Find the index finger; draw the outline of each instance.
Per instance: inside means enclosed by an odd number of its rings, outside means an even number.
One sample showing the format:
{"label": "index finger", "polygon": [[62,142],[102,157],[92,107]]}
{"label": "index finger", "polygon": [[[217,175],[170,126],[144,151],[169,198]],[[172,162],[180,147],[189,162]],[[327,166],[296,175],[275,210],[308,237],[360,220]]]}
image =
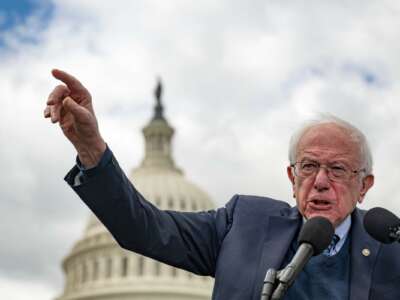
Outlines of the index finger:
{"label": "index finger", "polygon": [[64,71],[56,69],[52,69],[52,75],[57,79],[65,83],[71,91],[72,92],[85,92],[87,91],[85,87],[80,83],[80,81],[73,76]]}

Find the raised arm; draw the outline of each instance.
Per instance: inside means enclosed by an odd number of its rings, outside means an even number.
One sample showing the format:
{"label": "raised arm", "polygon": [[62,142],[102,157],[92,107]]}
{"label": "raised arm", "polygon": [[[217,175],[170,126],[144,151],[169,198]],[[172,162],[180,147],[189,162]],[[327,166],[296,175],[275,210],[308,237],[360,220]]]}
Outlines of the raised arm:
{"label": "raised arm", "polygon": [[[108,229],[122,247],[198,274],[214,276],[219,249],[225,235],[229,229],[234,205],[230,205],[231,209],[222,208],[216,211],[197,213],[166,211],[160,210],[144,199],[139,192],[135,189],[118,164],[116,159],[106,145],[100,134],[92,103],[91,95],[88,91],[77,79],[65,72],[58,70],[52,70],[53,76],[64,83],[54,88],[49,96],[44,113],[46,118],[51,118],[52,123],[59,123],[63,132],[76,149],[81,163],[91,170],[83,170],[76,164],[65,178],[68,183]],[[84,178],[77,183],[76,178]]]}

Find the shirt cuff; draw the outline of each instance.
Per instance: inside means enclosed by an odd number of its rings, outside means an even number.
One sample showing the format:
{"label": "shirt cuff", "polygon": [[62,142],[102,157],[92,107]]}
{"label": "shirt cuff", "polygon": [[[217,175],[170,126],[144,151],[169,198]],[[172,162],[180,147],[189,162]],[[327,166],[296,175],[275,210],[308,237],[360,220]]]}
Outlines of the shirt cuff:
{"label": "shirt cuff", "polygon": [[109,145],[106,145],[106,149],[101,158],[99,162],[96,166],[89,168],[85,168],[82,164],[77,155],[76,160],[76,165],[80,172],[76,175],[75,180],[75,185],[78,185],[84,182],[88,179],[94,176],[111,161],[112,157],[112,153],[108,146]]}

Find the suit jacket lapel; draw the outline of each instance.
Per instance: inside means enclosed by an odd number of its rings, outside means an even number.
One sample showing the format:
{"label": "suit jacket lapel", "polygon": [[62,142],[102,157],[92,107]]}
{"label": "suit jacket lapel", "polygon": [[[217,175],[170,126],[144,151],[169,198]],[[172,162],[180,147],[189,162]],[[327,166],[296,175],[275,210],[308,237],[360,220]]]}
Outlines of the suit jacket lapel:
{"label": "suit jacket lapel", "polygon": [[267,271],[270,268],[279,269],[283,261],[292,241],[294,238],[297,231],[301,225],[301,216],[296,207],[283,209],[280,214],[282,215],[266,217],[264,228],[265,228],[265,237],[263,247],[262,255],[257,274],[257,282],[255,288],[254,299],[258,299],[260,298],[263,281]]}
{"label": "suit jacket lapel", "polygon": [[297,232],[301,225],[301,216],[296,208],[289,209],[289,214],[284,214],[288,211],[283,211],[281,216],[271,216],[269,219],[269,223],[267,229],[266,237],[264,245],[264,254],[267,254],[267,257],[265,261],[266,264],[275,268],[279,268],[280,267],[291,244]]}
{"label": "suit jacket lapel", "polygon": [[352,215],[351,242],[350,291],[350,300],[368,299],[369,295],[369,289],[371,285],[373,267],[375,263],[380,246],[380,243],[372,239],[365,231],[363,225],[363,215],[360,210],[356,208]]}

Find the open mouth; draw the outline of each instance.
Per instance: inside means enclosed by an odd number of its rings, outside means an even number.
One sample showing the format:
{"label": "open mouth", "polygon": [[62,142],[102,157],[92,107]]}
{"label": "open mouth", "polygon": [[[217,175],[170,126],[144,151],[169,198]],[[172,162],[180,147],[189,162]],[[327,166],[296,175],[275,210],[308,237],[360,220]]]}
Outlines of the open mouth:
{"label": "open mouth", "polygon": [[313,204],[318,205],[328,205],[331,203],[327,200],[325,200],[315,199],[311,201]]}
{"label": "open mouth", "polygon": [[332,202],[328,200],[320,199],[314,199],[309,201],[308,206],[310,209],[318,211],[324,211],[332,209]]}

